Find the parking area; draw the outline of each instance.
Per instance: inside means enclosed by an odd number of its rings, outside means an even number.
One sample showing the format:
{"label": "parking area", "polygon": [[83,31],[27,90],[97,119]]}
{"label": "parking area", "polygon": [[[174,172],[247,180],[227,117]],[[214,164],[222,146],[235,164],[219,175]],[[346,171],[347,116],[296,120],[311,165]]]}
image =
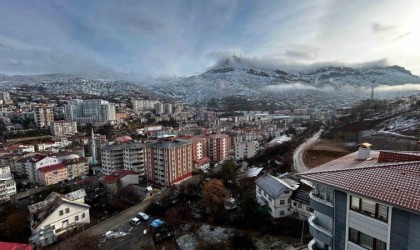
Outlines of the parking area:
{"label": "parking area", "polygon": [[[150,229],[146,229],[151,222],[155,218],[151,218],[147,221],[141,221],[140,225],[135,226],[130,224],[129,220],[122,222],[114,227],[110,228],[102,237],[100,244],[100,247],[104,249],[155,249],[154,243]],[[145,228],[147,231],[146,235],[144,232]]]}

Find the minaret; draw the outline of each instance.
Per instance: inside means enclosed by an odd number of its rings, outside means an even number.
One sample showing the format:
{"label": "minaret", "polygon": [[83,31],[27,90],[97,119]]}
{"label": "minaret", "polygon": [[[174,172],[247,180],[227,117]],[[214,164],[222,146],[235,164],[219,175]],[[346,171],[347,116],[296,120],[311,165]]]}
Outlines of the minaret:
{"label": "minaret", "polygon": [[373,81],[371,85],[371,100],[375,99],[374,98],[374,93],[375,81]]}
{"label": "minaret", "polygon": [[96,164],[96,149],[95,138],[93,128],[92,126],[91,131],[91,148],[92,160],[92,164]]}

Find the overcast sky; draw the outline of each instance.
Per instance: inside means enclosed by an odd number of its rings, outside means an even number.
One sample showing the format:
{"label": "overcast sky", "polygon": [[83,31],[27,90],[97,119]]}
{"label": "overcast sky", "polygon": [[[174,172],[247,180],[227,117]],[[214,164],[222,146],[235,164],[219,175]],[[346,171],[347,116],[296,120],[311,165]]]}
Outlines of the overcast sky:
{"label": "overcast sky", "polygon": [[31,0],[0,0],[0,73],[11,74],[33,74],[58,72],[77,73],[89,73],[107,76],[112,75],[153,76],[187,76],[201,73],[213,65],[221,57],[234,54],[253,59],[262,60],[283,64],[308,64],[324,62],[357,63],[376,61],[403,66],[420,76],[420,0],[390,1],[359,0],[345,1],[282,1],[278,0],[232,1],[215,0],[207,1],[190,0],[182,1],[154,1],[54,0],[35,1]]}

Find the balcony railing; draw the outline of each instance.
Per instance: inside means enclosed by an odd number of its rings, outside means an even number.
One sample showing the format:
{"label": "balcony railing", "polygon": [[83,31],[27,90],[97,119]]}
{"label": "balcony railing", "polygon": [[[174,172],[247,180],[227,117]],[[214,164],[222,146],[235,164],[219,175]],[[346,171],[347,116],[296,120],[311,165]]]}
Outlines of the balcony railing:
{"label": "balcony railing", "polygon": [[308,221],[310,226],[309,229],[309,230],[311,234],[314,238],[319,240],[326,244],[331,246],[332,244],[332,233],[328,230],[317,224],[317,217],[314,215],[310,217]]}
{"label": "balcony railing", "polygon": [[333,207],[334,207],[333,203],[329,201],[325,200],[321,198],[317,195],[315,193],[313,189],[309,194],[310,198],[320,203],[322,203],[328,206]]}

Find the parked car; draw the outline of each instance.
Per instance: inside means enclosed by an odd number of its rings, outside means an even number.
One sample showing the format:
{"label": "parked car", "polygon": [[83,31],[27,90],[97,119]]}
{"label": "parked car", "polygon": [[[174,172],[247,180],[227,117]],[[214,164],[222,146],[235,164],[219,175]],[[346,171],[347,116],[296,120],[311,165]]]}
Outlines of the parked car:
{"label": "parked car", "polygon": [[130,224],[134,225],[135,226],[140,225],[141,221],[139,218],[135,217],[130,220]]}
{"label": "parked car", "polygon": [[149,216],[145,213],[144,212],[140,212],[137,214],[137,218],[141,219],[146,221],[149,220]]}

